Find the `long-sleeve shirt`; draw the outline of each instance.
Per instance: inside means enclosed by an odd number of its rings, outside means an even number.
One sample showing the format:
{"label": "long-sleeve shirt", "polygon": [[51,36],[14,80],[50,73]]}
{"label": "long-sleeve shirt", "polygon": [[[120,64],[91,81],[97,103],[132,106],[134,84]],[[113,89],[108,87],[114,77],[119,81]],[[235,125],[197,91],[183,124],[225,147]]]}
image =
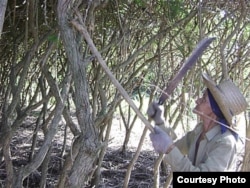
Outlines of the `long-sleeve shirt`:
{"label": "long-sleeve shirt", "polygon": [[165,156],[165,161],[170,164],[173,171],[236,171],[237,161],[237,142],[234,136],[230,130],[228,130],[221,134],[221,129],[219,125],[214,127],[205,134],[204,139],[201,140],[198,145],[196,144],[201,134],[202,130],[202,124],[198,124],[195,129],[189,132],[183,137],[175,142],[176,147],[174,147],[170,153]]}

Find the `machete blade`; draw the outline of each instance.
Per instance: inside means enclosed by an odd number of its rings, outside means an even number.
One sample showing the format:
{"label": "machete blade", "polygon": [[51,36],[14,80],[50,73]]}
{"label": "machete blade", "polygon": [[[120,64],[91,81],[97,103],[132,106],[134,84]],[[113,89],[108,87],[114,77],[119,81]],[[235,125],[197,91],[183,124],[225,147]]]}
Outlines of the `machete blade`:
{"label": "machete blade", "polygon": [[216,37],[212,37],[210,38],[205,38],[200,41],[195,49],[194,49],[189,57],[184,63],[178,72],[170,82],[169,82],[167,87],[161,95],[159,99],[158,105],[159,103],[161,106],[172,93],[177,86],[178,84],[181,80],[197,61],[198,59],[215,38]]}

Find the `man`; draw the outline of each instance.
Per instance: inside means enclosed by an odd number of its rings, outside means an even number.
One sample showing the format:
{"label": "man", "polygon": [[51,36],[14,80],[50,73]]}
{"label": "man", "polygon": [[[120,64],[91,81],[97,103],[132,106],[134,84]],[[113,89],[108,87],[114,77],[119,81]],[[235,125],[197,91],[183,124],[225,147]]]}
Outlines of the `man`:
{"label": "man", "polygon": [[148,116],[154,120],[155,124],[154,133],[149,134],[155,151],[159,153],[165,153],[165,161],[170,164],[173,171],[235,171],[237,167],[236,160],[237,162],[237,144],[238,138],[237,127],[239,122],[237,118],[247,107],[247,103],[244,97],[239,90],[233,83],[231,80],[226,80],[217,85],[211,79],[207,74],[203,74],[203,79],[207,88],[202,97],[196,100],[196,106],[193,111],[195,113],[200,116],[201,121],[193,130],[189,132],[183,137],[175,142],[174,142],[167,132],[159,127],[164,127],[165,122],[163,116],[163,108],[155,102],[150,105],[147,112]]}

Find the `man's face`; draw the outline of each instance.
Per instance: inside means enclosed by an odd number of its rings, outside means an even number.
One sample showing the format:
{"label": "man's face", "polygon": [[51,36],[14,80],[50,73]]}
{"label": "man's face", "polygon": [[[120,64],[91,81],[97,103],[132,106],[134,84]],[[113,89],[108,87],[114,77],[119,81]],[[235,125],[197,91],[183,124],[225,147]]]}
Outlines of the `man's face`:
{"label": "man's face", "polygon": [[196,102],[196,105],[194,109],[193,108],[193,112],[201,116],[210,116],[213,112],[210,104],[207,90],[206,89],[204,93],[203,93],[202,97],[198,98],[195,102]]}

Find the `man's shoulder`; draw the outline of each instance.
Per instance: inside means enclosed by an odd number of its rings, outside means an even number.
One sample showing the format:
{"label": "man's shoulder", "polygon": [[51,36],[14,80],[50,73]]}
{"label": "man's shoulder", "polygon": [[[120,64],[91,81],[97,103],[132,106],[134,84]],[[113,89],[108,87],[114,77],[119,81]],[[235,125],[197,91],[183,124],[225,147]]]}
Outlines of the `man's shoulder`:
{"label": "man's shoulder", "polygon": [[229,130],[225,131],[227,132],[221,133],[222,134],[218,135],[216,140],[218,141],[216,142],[223,142],[228,145],[236,145],[237,141],[235,137],[231,131]]}

